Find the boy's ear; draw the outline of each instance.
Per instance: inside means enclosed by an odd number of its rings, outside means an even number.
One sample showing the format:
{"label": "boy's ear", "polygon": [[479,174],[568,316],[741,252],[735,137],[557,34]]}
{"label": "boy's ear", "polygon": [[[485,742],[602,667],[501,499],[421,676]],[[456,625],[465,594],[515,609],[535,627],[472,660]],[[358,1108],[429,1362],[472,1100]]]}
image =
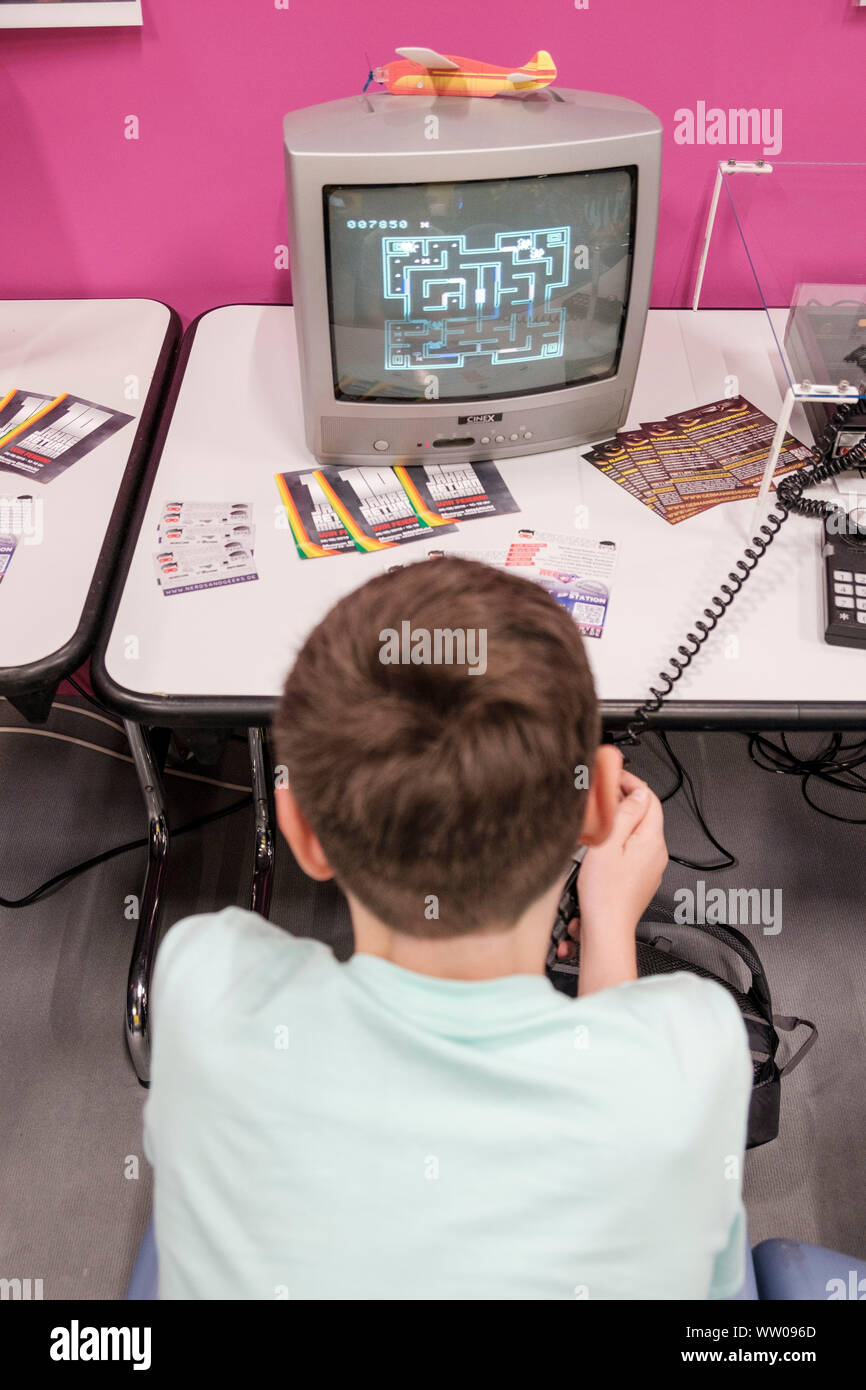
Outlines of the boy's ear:
{"label": "boy's ear", "polygon": [[623,764],[622,753],[613,744],[603,744],[598,747],[587,794],[587,801],[579,843],[590,846],[604,843],[611,831],[617,807],[621,799],[620,780]]}
{"label": "boy's ear", "polygon": [[276,814],[279,827],[301,869],[314,880],[323,881],[333,877],[333,872],[320,843],[301,810],[289,787],[282,786],[275,789],[274,794]]}

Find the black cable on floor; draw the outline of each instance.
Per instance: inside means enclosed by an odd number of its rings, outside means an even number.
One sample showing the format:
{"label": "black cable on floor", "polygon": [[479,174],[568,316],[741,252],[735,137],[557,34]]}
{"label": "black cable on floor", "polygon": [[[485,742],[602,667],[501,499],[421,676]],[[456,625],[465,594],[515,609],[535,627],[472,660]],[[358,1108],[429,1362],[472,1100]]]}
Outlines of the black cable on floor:
{"label": "black cable on floor", "polygon": [[120,730],[124,728],[121,720],[95,697],[86,690],[71,675],[64,678],[86,701],[101,713],[112,720]]}
{"label": "black cable on floor", "polygon": [[866,776],[855,770],[866,763],[866,738],[846,744],[841,733],[834,730],[825,746],[810,756],[797,755],[789,745],[787,734],[781,734],[779,743],[758,732],[746,734],[750,759],[759,769],[784,776],[799,777],[801,794],[809,807],[824,816],[839,822],[856,825],[866,824],[866,818],[839,815],[817,804],[810,795],[810,784],[814,781],[859,794],[866,792]]}
{"label": "black cable on floor", "polygon": [[706,837],[724,858],[720,863],[701,863],[687,859],[669,852],[669,860],[686,867],[705,872],[711,872],[732,866],[737,863],[736,857],[720,843],[710,830],[699,804],[692,778],[671,747],[666,733],[659,730],[651,730],[652,735],[657,738],[675,774],[676,780],[673,788],[658,797],[663,804],[683,789],[687,804]]}
{"label": "black cable on floor", "polygon": [[[7,899],[0,896],[0,907],[12,909],[22,908],[30,905],[46,894],[92,868],[121,854],[148,846],[147,837],[116,846],[60,872],[20,899]],[[171,838],[175,839],[252,805],[252,796],[248,795],[220,809],[197,818],[171,832]]]}
{"label": "black cable on floor", "polygon": [[655,735],[662,746],[677,776],[677,781],[673,789],[660,799],[665,802],[683,788],[686,801],[706,837],[725,859],[719,863],[707,864],[694,861],[669,853],[669,859],[683,866],[702,871],[715,871],[735,865],[737,861],[735,856],[717,840],[711,831],[701,810],[691,776],[672,749],[665,732],[656,730]]}

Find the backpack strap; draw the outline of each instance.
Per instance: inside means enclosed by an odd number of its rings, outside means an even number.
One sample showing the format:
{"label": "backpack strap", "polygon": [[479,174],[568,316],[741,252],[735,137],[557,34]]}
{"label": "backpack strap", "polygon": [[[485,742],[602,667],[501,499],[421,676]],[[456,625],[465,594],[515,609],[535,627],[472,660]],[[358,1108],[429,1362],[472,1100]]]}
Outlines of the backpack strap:
{"label": "backpack strap", "polygon": [[773,1014],[773,1024],[777,1029],[787,1032],[791,1032],[801,1025],[811,1030],[809,1035],[799,1048],[779,1070],[779,1077],[789,1074],[799,1064],[816,1041],[818,1034],[817,1026],[809,1020],[793,1016],[786,1016]]}
{"label": "backpack strap", "polygon": [[[716,942],[727,946],[745,965],[751,976],[751,991],[768,1023],[773,1018],[770,990],[763,964],[755,948],[747,937],[735,928],[726,923],[697,923],[692,923],[675,925],[702,932]],[[645,919],[646,924],[651,925],[651,919]],[[669,940],[666,949],[671,949]]]}

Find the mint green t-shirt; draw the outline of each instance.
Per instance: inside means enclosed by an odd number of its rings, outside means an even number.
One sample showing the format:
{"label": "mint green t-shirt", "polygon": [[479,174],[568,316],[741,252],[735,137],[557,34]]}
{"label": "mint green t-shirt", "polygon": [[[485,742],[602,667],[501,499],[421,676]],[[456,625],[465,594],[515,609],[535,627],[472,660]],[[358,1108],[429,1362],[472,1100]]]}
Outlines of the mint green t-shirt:
{"label": "mint green t-shirt", "polygon": [[249,912],[232,909],[185,920],[167,933],[155,967],[152,1082],[145,1113],[145,1150],[155,1169],[155,1219],[161,1299],[679,1299],[733,1296],[743,1281],[745,1232],[741,1180],[751,1068],[744,1023],[724,988],[686,973],[636,981],[572,1001],[539,974],[468,983],[425,976],[362,953],[341,965],[324,944],[291,936]]}

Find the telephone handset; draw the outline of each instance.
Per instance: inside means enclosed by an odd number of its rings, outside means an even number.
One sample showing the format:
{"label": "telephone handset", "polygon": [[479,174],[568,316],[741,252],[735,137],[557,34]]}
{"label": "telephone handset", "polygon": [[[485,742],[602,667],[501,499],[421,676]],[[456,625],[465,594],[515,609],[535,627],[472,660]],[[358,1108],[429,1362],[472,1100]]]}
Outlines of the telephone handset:
{"label": "telephone handset", "polygon": [[825,613],[826,617],[825,640],[831,644],[866,648],[866,507],[860,507],[845,515],[845,526],[843,531],[834,524],[835,518],[826,518],[824,524],[825,535],[823,544]]}
{"label": "telephone handset", "polygon": [[568,929],[572,921],[580,918],[580,912],[577,891],[577,880],[580,867],[586,851],[586,846],[580,846],[575,854],[572,867],[565,882],[558,906],[547,955],[546,968],[548,972],[555,970],[557,974],[570,975],[578,975],[578,966],[566,960],[558,960],[558,947],[568,936]]}

